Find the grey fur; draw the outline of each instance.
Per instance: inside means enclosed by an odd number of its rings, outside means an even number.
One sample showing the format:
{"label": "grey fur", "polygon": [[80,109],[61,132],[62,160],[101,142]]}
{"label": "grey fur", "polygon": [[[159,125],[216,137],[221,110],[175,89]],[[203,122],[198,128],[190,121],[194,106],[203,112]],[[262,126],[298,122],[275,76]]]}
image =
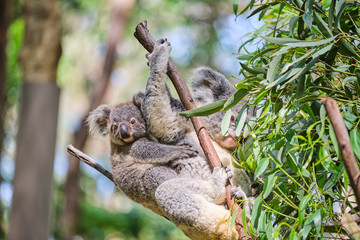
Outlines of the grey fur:
{"label": "grey fur", "polygon": [[[166,180],[177,177],[178,173],[170,167],[171,162],[180,159],[184,159],[196,156],[196,152],[188,146],[173,146],[158,143],[150,140],[145,126],[145,122],[139,109],[132,102],[128,102],[111,107],[103,104],[89,114],[88,121],[91,133],[99,133],[103,135],[109,134],[111,142],[111,167],[115,182],[120,189],[131,199],[141,204],[159,214],[163,215],[161,210],[157,206],[154,194],[158,186]],[[127,128],[127,133],[123,130]]]}
{"label": "grey fur", "polygon": [[[155,45],[154,50],[152,54],[146,55],[149,61],[150,73],[147,82],[145,94],[140,94],[141,98],[141,107],[149,132],[161,142],[171,144],[185,143],[190,145],[199,151],[200,155],[205,159],[205,157],[192,126],[188,119],[178,114],[185,109],[179,100],[175,99],[170,95],[166,82],[166,73],[169,56],[171,49],[170,43],[158,40]],[[231,182],[235,187],[233,192],[235,196],[241,196],[241,199],[246,200],[251,196],[251,183],[249,178],[244,170],[233,167],[231,152],[236,145],[232,142],[235,138],[235,123],[233,122],[229,129],[229,136],[223,136],[221,132],[221,122],[224,116],[225,112],[219,112],[203,118],[206,127],[224,166],[229,166],[235,174]],[[194,99],[199,107],[217,101],[228,98],[234,94],[236,90],[227,80],[223,75],[206,67],[201,67],[194,70],[190,80],[192,84]],[[235,106],[232,110],[235,117],[243,104]],[[207,169],[198,169],[197,178],[209,170]]]}
{"label": "grey fur", "polygon": [[[103,104],[89,114],[88,121],[90,129],[93,133],[99,133],[103,135],[109,134],[111,142],[111,167],[116,185],[131,199],[150,209],[159,215],[167,217],[182,229],[186,235],[193,239],[237,239],[237,234],[235,230],[230,231],[230,224],[227,220],[230,216],[229,211],[217,204],[224,205],[225,195],[225,184],[232,175],[231,171],[226,168],[216,168],[212,174],[209,167],[202,157],[198,156],[197,152],[187,145],[168,145],[152,141],[146,130],[145,122],[139,109],[134,103],[139,104],[142,98],[138,98],[139,103],[135,97],[132,102],[123,103],[112,107]],[[209,209],[221,208],[215,219]],[[205,169],[204,174],[198,173],[199,169]],[[200,176],[205,180],[193,177]],[[206,229],[205,232],[198,231]]]}

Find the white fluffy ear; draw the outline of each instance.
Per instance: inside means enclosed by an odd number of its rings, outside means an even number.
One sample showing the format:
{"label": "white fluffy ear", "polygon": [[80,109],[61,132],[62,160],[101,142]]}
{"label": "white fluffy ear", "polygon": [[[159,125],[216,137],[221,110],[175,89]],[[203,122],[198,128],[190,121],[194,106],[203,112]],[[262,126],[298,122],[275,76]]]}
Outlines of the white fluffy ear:
{"label": "white fluffy ear", "polygon": [[107,105],[101,105],[91,112],[90,113],[87,119],[88,127],[89,125],[89,132],[94,135],[96,134],[100,134],[104,136],[108,134],[108,127],[109,117],[111,110],[111,108]]}

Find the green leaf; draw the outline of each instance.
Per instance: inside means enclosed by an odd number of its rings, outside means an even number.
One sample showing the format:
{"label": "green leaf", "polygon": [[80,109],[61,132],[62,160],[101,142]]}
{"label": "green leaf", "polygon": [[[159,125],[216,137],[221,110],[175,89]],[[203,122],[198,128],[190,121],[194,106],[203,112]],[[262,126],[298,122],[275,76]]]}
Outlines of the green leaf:
{"label": "green leaf", "polygon": [[270,63],[269,69],[266,77],[269,83],[273,82],[275,78],[275,77],[279,71],[280,67],[280,62],[282,58],[282,55],[277,55],[279,56],[274,57],[272,61]]}
{"label": "green leaf", "polygon": [[315,225],[315,229],[317,234],[319,235],[320,234],[322,222],[321,209],[318,210],[314,213],[313,213],[311,217],[313,217],[313,221]]}
{"label": "green leaf", "polygon": [[241,67],[248,72],[254,74],[266,74],[266,72],[265,68],[257,67],[247,66],[247,65],[240,62]]}
{"label": "green leaf", "polygon": [[311,11],[307,11],[303,16],[304,17],[302,17],[306,25],[308,25],[308,26],[311,30],[312,22],[312,13]]}
{"label": "green leaf", "polygon": [[329,132],[330,138],[331,140],[336,153],[339,159],[341,159],[341,156],[338,144],[335,133],[334,132],[333,128],[330,124],[329,127]]}
{"label": "green leaf", "polygon": [[206,116],[222,110],[224,105],[227,100],[221,100],[198,108],[196,109],[185,111],[180,113],[181,116],[189,117],[196,116]]}
{"label": "green leaf", "polygon": [[246,96],[249,90],[247,89],[241,89],[239,90],[225,102],[223,109],[224,111],[228,111],[230,109],[234,106]]}
{"label": "green leaf", "polygon": [[311,196],[309,193],[308,195],[304,196],[301,200],[299,206],[298,214],[299,218],[299,224],[301,227],[304,221],[304,218],[306,210],[307,205],[310,200]]}
{"label": "green leaf", "polygon": [[320,118],[323,125],[325,122],[326,114],[326,110],[324,105],[321,105],[320,110]]}
{"label": "green leaf", "polygon": [[266,198],[268,197],[272,190],[274,186],[277,179],[277,175],[276,177],[274,172],[273,174],[267,176],[267,178],[264,184],[263,197]]}
{"label": "green leaf", "polygon": [[359,56],[352,45],[343,38],[341,38],[338,42],[339,47],[342,52],[346,55],[350,57],[356,57],[358,59],[360,58]]}
{"label": "green leaf", "polygon": [[248,110],[249,108],[247,104],[245,104],[240,111],[236,120],[236,128],[235,132],[236,136],[239,136],[241,133],[243,129],[246,119],[246,118],[248,114]]}
{"label": "green leaf", "polygon": [[298,240],[299,239],[297,235],[298,235],[296,231],[293,229],[292,230],[289,237],[290,240]]}
{"label": "green leaf", "polygon": [[346,77],[343,81],[342,84],[343,88],[346,84],[346,83],[356,81],[357,79],[357,77],[353,76],[348,76],[350,77]]}
{"label": "green leaf", "polygon": [[254,178],[256,179],[258,177],[263,174],[263,173],[267,168],[269,164],[270,160],[269,158],[263,158],[259,163],[259,164],[256,169]]}
{"label": "green leaf", "polygon": [[290,35],[293,36],[294,30],[299,18],[298,16],[295,16],[291,18],[289,22],[289,27]]}
{"label": "green leaf", "polygon": [[308,113],[313,122],[316,122],[316,119],[314,114],[311,108],[308,103],[304,103],[301,107],[301,109],[305,111],[307,113]]}
{"label": "green leaf", "polygon": [[336,5],[336,13],[337,11],[335,22],[334,28],[337,29],[337,28],[341,28],[340,24],[340,20],[343,14],[343,13],[347,7],[354,6],[358,6],[360,5],[356,2],[345,2],[342,0],[340,0]]}
{"label": "green leaf", "polygon": [[263,37],[265,40],[275,44],[282,45],[288,44],[289,43],[293,43],[300,42],[300,40],[292,38],[283,38],[267,37]]}
{"label": "green leaf", "polygon": [[231,222],[230,229],[231,231],[234,227],[236,219],[238,209],[236,208],[232,214],[231,217]]}
{"label": "green leaf", "polygon": [[238,12],[238,8],[240,0],[233,0],[233,11],[236,16]]}
{"label": "green leaf", "polygon": [[332,29],[334,18],[335,14],[334,16],[335,10],[335,5],[337,0],[331,0],[331,1],[328,17],[328,25],[330,29]]}
{"label": "green leaf", "polygon": [[302,41],[294,43],[289,43],[284,45],[291,47],[314,47],[327,44],[335,40],[336,37],[333,37],[322,40],[316,41]]}
{"label": "green leaf", "polygon": [[314,20],[316,24],[316,25],[323,35],[328,38],[332,36],[333,36],[332,32],[328,25],[326,23],[320,16],[317,12],[314,12]]}
{"label": "green leaf", "polygon": [[265,97],[268,92],[268,90],[264,90],[266,91],[262,91],[256,98],[252,104],[252,105],[256,105]]}
{"label": "green leaf", "polygon": [[272,82],[267,85],[266,88],[267,89],[271,88],[280,84],[288,79],[301,72],[302,72],[304,66],[305,60],[298,65],[296,66],[298,67],[291,68],[291,70],[282,75],[278,77]]}
{"label": "green leaf", "polygon": [[252,210],[252,218],[251,216],[252,221],[251,222],[254,229],[258,229],[259,219],[261,213],[262,207],[262,195],[260,195],[255,199],[254,204]]}
{"label": "green leaf", "polygon": [[354,153],[359,160],[360,158],[360,133],[355,129],[353,129],[350,133],[350,139],[353,151],[354,151]]}
{"label": "green leaf", "polygon": [[231,109],[230,111],[229,109],[225,114],[225,116],[223,117],[221,125],[221,129],[222,135],[226,136],[228,135],[228,131],[231,119],[232,113]]}

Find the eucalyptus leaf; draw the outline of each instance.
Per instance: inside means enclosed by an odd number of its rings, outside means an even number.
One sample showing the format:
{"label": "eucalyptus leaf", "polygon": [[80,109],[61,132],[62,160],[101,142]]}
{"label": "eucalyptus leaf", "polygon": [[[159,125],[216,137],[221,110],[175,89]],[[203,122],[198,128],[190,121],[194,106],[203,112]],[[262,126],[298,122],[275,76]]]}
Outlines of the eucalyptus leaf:
{"label": "eucalyptus leaf", "polygon": [[299,218],[299,224],[301,227],[304,221],[304,218],[306,210],[307,205],[310,200],[311,196],[309,193],[308,195],[304,196],[301,200],[299,206],[298,214]]}
{"label": "eucalyptus leaf", "polygon": [[225,115],[222,120],[221,127],[221,131],[222,135],[226,136],[228,135],[228,131],[231,119],[232,113],[231,109],[230,111],[229,109],[225,114]]}
{"label": "eucalyptus leaf", "polygon": [[199,116],[206,116],[222,110],[224,105],[227,100],[221,100],[192,110],[182,112],[179,114],[186,117]]}
{"label": "eucalyptus leaf", "polygon": [[236,136],[240,136],[241,133],[243,129],[248,113],[249,108],[247,104],[245,104],[240,111],[236,120],[235,131]]}
{"label": "eucalyptus leaf", "polygon": [[262,175],[267,168],[269,164],[270,160],[269,158],[263,158],[259,163],[256,169],[254,178],[256,179],[258,177]]}
{"label": "eucalyptus leaf", "polygon": [[298,22],[299,17],[297,16],[295,16],[291,18],[289,22],[289,29],[291,36],[293,36],[295,27]]}
{"label": "eucalyptus leaf", "polygon": [[307,11],[303,16],[303,19],[306,25],[310,28],[311,28],[312,24],[312,13],[311,11]]}
{"label": "eucalyptus leaf", "polygon": [[354,153],[359,160],[360,160],[360,133],[355,129],[353,129],[350,133],[350,139],[353,151],[354,151]]}
{"label": "eucalyptus leaf", "polygon": [[276,177],[274,172],[273,174],[268,175],[266,180],[264,184],[263,197],[266,198],[268,197],[272,190],[277,180],[277,175]]}
{"label": "eucalyptus leaf", "polygon": [[275,78],[276,74],[277,74],[280,68],[279,64],[282,58],[282,55],[278,55],[277,57],[276,55],[270,63],[269,69],[267,73],[267,79],[269,83],[273,82]]}
{"label": "eucalyptus leaf", "polygon": [[252,221],[251,222],[254,229],[258,229],[259,219],[260,215],[262,211],[261,212],[262,206],[262,195],[260,195],[255,199],[254,204],[252,210],[252,218],[251,216]]}
{"label": "eucalyptus leaf", "polygon": [[224,107],[223,106],[224,111],[228,111],[230,109],[234,106],[246,96],[249,90],[247,89],[241,89],[239,90],[225,102]]}
{"label": "eucalyptus leaf", "polygon": [[293,43],[300,42],[300,40],[292,38],[283,38],[267,37],[263,37],[265,40],[275,44],[282,45],[284,45],[288,43]]}

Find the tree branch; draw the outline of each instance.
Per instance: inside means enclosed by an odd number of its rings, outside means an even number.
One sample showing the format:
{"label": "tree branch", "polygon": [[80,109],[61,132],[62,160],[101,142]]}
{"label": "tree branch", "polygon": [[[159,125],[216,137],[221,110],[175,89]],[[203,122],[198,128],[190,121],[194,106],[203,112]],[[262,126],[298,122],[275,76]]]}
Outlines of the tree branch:
{"label": "tree branch", "polygon": [[72,145],[71,144],[67,146],[67,152],[73,156],[77,158],[81,161],[85,163],[98,171],[110,180],[115,184],[112,173],[108,171],[103,167],[96,161],[81,151],[77,149]]}
{"label": "tree branch", "polygon": [[[203,149],[206,156],[210,162],[211,168],[222,166],[221,162],[210,139],[209,135],[202,121],[201,117],[191,117],[191,120],[194,126],[196,132],[199,139],[200,144]],[[184,80],[176,67],[173,62],[169,59],[168,69],[167,73],[175,88],[178,93],[180,99],[184,106],[188,110],[195,109],[196,105]],[[148,52],[152,52],[154,45],[155,41],[149,32],[147,28],[147,22],[145,21],[138,24],[135,30],[134,35],[140,43]],[[236,227],[239,233],[241,239],[250,239],[245,236],[244,229],[241,216],[242,211],[240,207],[236,204],[231,196],[231,186],[228,181],[226,188],[226,198],[227,204],[234,212],[237,208]]]}
{"label": "tree branch", "polygon": [[348,132],[345,125],[336,101],[330,98],[324,98],[321,100],[325,107],[329,117],[335,133],[344,164],[349,177],[351,187],[352,187],[355,194],[357,204],[360,208],[360,172],[352,149],[350,140]]}

